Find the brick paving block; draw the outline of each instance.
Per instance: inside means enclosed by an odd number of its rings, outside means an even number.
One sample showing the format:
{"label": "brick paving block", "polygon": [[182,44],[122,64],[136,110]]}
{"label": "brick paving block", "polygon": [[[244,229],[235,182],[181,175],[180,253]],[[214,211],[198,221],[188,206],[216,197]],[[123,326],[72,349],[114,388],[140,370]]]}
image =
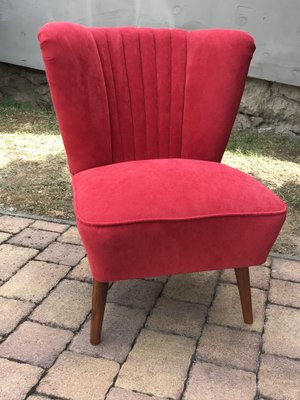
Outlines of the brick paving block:
{"label": "brick paving block", "polygon": [[33,304],[12,299],[6,299],[0,297],[0,335],[6,335],[13,331],[20,321],[24,318],[30,313],[34,306]]}
{"label": "brick paving block", "polygon": [[92,275],[91,275],[89,263],[87,257],[84,257],[78,265],[72,269],[68,275],[69,278],[88,282],[92,282]]}
{"label": "brick paving block", "polygon": [[274,305],[269,305],[266,312],[267,318],[263,338],[263,350],[268,353],[295,358],[300,358],[300,310]]}
{"label": "brick paving block", "polygon": [[67,274],[71,267],[38,261],[31,261],[22,268],[8,281],[0,288],[0,295],[7,297],[13,297],[34,302],[38,302],[42,300],[53,287]]}
{"label": "brick paving block", "polygon": [[269,300],[273,303],[290,306],[296,307],[300,308],[300,284],[294,282],[272,279],[271,282],[269,296]]}
{"label": "brick paving block", "polygon": [[260,342],[260,335],[256,333],[238,330],[214,325],[206,324],[202,333],[197,351],[197,358],[201,360],[224,366],[230,366],[254,372],[256,372],[258,364],[258,358]]}
{"label": "brick paving block", "polygon": [[42,380],[37,388],[37,392],[52,396],[56,396],[73,400],[81,400],[104,399],[106,393],[112,384],[114,379],[118,372],[120,365],[110,360],[99,359],[67,351],[60,355],[58,359]]}
{"label": "brick paving block", "polygon": [[0,231],[8,232],[9,233],[17,233],[31,224],[34,220],[25,218],[16,217],[5,215],[4,215],[0,217]]}
{"label": "brick paving block", "polygon": [[196,338],[200,336],[202,326],[203,326],[207,312],[207,308],[202,305],[183,302],[178,301],[166,298],[160,298],[147,321],[147,328],[153,329],[175,334],[184,335]]}
{"label": "brick paving block", "polygon": [[81,246],[56,242],[49,245],[43,252],[38,255],[37,259],[43,261],[47,261],[56,263],[61,264],[73,266],[77,265],[79,261],[83,258],[85,254],[85,249]]}
{"label": "brick paving block", "polygon": [[62,234],[58,240],[59,241],[65,243],[75,244],[78,245],[82,245],[81,237],[80,236],[77,227],[73,227],[72,225],[67,231]]}
{"label": "brick paving block", "polygon": [[57,223],[50,222],[46,221],[38,220],[39,221],[35,221],[31,226],[31,228],[44,230],[62,233],[68,229],[69,227],[69,225]]}
{"label": "brick paving block", "polygon": [[4,359],[0,359],[0,400],[23,400],[32,387],[37,383],[41,376],[43,372],[41,368],[25,364],[22,364]]}
{"label": "brick paving block", "polygon": [[106,400],[167,400],[166,398],[158,397],[154,396],[154,397],[139,393],[116,387],[113,387],[109,392],[106,398]]}
{"label": "brick paving block", "polygon": [[11,234],[4,232],[0,232],[0,244],[1,244],[11,237]]}
{"label": "brick paving block", "polygon": [[37,230],[31,228],[27,228],[22,231],[10,239],[8,243],[19,245],[35,248],[41,250],[48,246],[52,242],[59,236],[59,233],[47,231]]}
{"label": "brick paving block", "polygon": [[163,397],[169,397],[177,399],[183,391],[184,383],[189,367],[192,355],[195,349],[195,341],[189,338],[178,336],[147,330],[143,330],[138,337],[135,345],[121,369],[116,382],[116,386],[131,390]]}
{"label": "brick paving block", "polygon": [[264,322],[264,318],[266,298],[266,294],[264,291],[254,288],[251,289],[253,312],[253,324],[246,324],[243,320],[241,304],[237,286],[230,284],[222,284],[217,288],[217,292],[212,306],[209,312],[209,316],[208,321],[211,323],[239,328],[243,330],[247,330],[259,332],[262,332]]}
{"label": "brick paving block", "polygon": [[269,256],[268,255],[267,260],[261,265],[269,268],[273,265],[272,264],[273,261],[271,256]]}
{"label": "brick paving block", "polygon": [[218,366],[211,364],[199,362],[193,365],[188,382],[186,391],[184,395],[184,400],[214,399],[231,400],[239,399],[242,400],[253,400],[256,393],[256,375],[253,373],[231,368]]}
{"label": "brick paving block", "polygon": [[[31,396],[30,396],[26,399],[29,400],[52,400],[50,399],[52,398],[38,395],[33,395]],[[58,400],[60,399],[55,399]]]}
{"label": "brick paving block", "polygon": [[170,276],[164,275],[156,277],[143,278],[143,279],[151,281],[155,281],[164,283],[167,282],[167,281],[169,277]]}
{"label": "brick paving block", "polygon": [[34,311],[30,317],[31,319],[39,322],[63,327],[69,329],[78,329],[90,311],[91,307],[91,297],[92,289],[90,284],[72,280],[63,280],[58,285],[50,294]]}
{"label": "brick paving block", "polygon": [[82,329],[74,338],[69,348],[71,350],[77,352],[82,353],[96,357],[101,357],[113,360],[122,363],[125,359],[130,351],[133,342],[143,325],[146,318],[146,310],[130,309],[126,307],[111,303],[108,303],[105,310],[102,333],[102,339],[100,345],[96,346],[92,346],[89,342],[90,324],[90,319],[85,323]]}
{"label": "brick paving block", "polygon": [[277,258],[273,258],[272,273],[272,277],[278,279],[289,280],[297,282],[300,282],[300,261],[296,261]]}
{"label": "brick paving block", "polygon": [[[258,289],[268,290],[269,286],[270,274],[270,269],[266,267],[260,266],[249,267],[250,281],[251,287],[260,288]],[[236,284],[237,283],[235,274],[234,269],[227,269],[222,271],[221,278],[222,281],[228,282]]]}
{"label": "brick paving block", "polygon": [[212,299],[215,289],[219,273],[216,271],[208,271],[210,272],[190,273],[192,274],[175,275],[171,276],[166,285],[163,292],[163,296],[177,300],[185,301],[194,303],[198,303],[206,305],[209,305]]}
{"label": "brick paving block", "polygon": [[45,368],[49,368],[53,363],[59,354],[64,350],[66,345],[71,339],[73,335],[70,331],[50,327],[27,321],[26,321],[3,342],[0,346],[0,356],[2,357],[11,358]]}
{"label": "brick paving block", "polygon": [[162,289],[162,284],[158,282],[142,280],[129,280],[123,281],[115,282],[110,289],[108,293],[107,301],[116,303],[128,306],[136,307],[145,309],[150,310],[153,306]]}
{"label": "brick paving block", "polygon": [[38,252],[38,250],[29,248],[25,248],[11,245],[7,244],[2,244],[4,245],[0,245],[0,279],[5,280],[9,278],[22,266],[30,259],[35,256]]}
{"label": "brick paving block", "polygon": [[262,355],[258,379],[258,388],[261,396],[278,400],[300,400],[300,386],[299,382],[300,372],[300,362],[288,359],[270,355]]}

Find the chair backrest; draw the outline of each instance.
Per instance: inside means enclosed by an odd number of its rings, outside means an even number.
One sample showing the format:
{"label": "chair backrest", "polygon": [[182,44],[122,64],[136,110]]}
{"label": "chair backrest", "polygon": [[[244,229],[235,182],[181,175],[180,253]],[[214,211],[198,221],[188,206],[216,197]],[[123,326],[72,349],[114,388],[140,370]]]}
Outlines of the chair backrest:
{"label": "chair backrest", "polygon": [[244,87],[250,61],[255,48],[253,40],[247,33],[230,30],[203,30],[189,31],[174,29],[130,28],[87,28],[73,23],[48,23],[39,30],[40,44],[52,97],[68,158],[71,174],[85,169],[112,163],[139,159],[181,157],[217,161],[221,160],[234,122]]}

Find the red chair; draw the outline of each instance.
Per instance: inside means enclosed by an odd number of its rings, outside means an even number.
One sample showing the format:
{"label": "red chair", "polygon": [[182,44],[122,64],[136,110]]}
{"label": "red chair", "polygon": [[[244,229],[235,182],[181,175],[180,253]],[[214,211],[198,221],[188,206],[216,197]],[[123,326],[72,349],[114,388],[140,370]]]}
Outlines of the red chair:
{"label": "red chair", "polygon": [[53,101],[69,162],[74,195],[74,207],[79,231],[87,253],[93,277],[93,297],[91,331],[91,344],[99,344],[108,282],[119,280],[229,268],[235,268],[245,323],[252,323],[252,312],[248,266],[264,263],[285,219],[286,205],[268,189],[246,174],[220,163],[237,113],[254,47],[253,39],[247,33],[231,30],[214,30],[188,31],[172,29],[128,28],[88,28],[69,23],[49,23],[39,30],[39,39]]}

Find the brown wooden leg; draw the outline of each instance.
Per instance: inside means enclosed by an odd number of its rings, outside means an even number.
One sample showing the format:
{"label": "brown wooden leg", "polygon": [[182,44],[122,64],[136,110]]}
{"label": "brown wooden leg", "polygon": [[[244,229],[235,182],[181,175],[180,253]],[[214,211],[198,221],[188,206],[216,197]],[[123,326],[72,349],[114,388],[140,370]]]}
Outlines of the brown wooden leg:
{"label": "brown wooden leg", "polygon": [[93,345],[98,345],[101,340],[101,335],[103,319],[106,301],[108,286],[108,282],[100,282],[93,280],[92,304],[92,314],[91,318],[90,337],[90,343]]}
{"label": "brown wooden leg", "polygon": [[248,324],[252,324],[253,322],[252,304],[251,299],[250,283],[249,274],[249,268],[247,267],[245,268],[236,268],[235,271],[238,286],[243,314],[244,322]]}

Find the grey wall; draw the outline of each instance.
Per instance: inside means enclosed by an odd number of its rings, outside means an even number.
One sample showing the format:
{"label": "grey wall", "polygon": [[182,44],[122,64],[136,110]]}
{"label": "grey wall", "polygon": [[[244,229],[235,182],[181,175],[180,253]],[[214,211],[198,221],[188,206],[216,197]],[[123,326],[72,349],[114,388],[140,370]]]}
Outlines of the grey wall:
{"label": "grey wall", "polygon": [[173,0],[0,0],[0,61],[41,69],[43,68],[36,37],[36,33],[39,27],[48,21],[72,21],[86,25],[105,26],[133,25],[140,26],[167,27],[176,27],[190,29],[210,28],[214,27],[231,28],[248,31],[255,39],[257,48],[250,72],[250,76],[300,86],[300,0]]}

